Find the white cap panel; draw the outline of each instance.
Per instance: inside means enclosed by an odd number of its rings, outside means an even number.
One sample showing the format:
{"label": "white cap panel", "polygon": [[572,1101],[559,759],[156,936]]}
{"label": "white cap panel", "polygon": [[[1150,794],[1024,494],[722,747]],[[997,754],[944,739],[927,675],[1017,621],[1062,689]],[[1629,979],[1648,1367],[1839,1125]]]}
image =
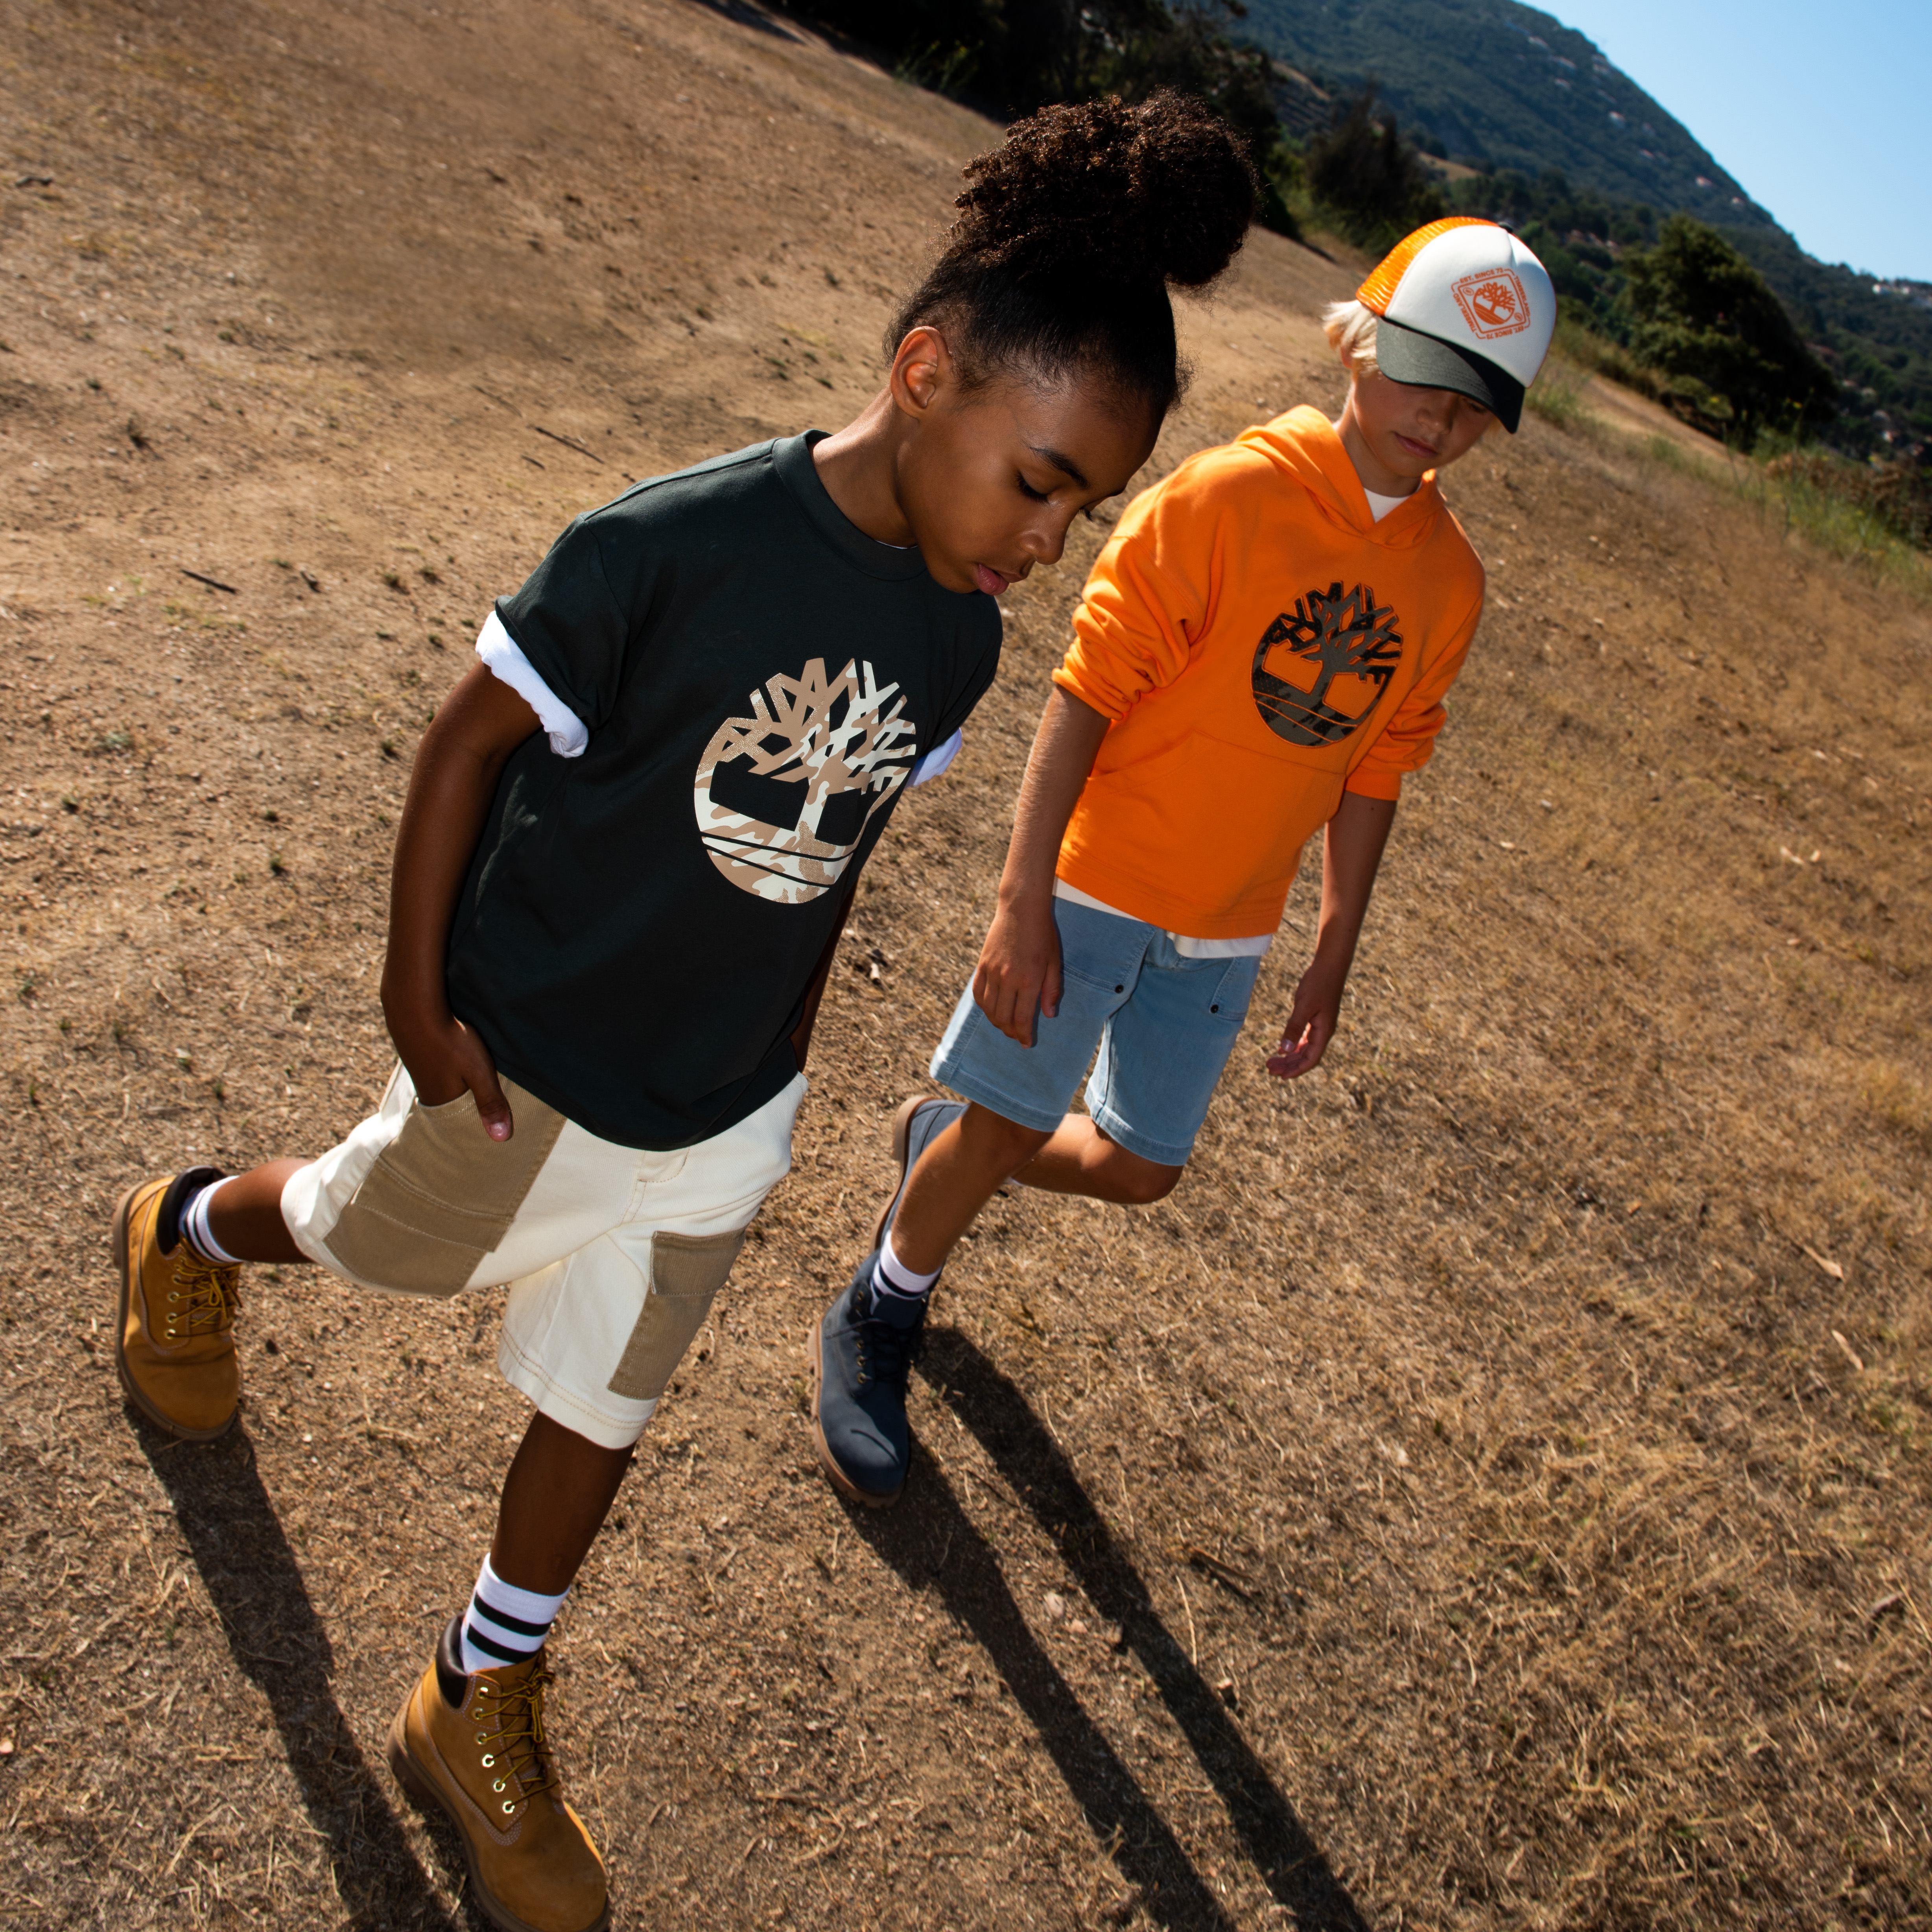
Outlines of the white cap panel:
{"label": "white cap panel", "polygon": [[1391,322],[1468,350],[1495,363],[1526,387],[1534,377],[1547,352],[1555,326],[1557,298],[1546,271],[1528,248],[1502,227],[1486,223],[1455,226],[1425,242],[1406,266],[1384,312]]}

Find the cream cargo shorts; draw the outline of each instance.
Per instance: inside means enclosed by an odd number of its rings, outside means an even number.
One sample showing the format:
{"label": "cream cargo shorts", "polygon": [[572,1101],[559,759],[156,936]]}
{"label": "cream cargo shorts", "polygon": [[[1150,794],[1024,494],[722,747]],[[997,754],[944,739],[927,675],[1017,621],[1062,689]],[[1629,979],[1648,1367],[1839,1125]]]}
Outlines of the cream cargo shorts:
{"label": "cream cargo shorts", "polygon": [[378,1110],[340,1145],[292,1175],[282,1194],[281,1211],[294,1241],[310,1258],[355,1283],[386,1292],[445,1298],[470,1288],[509,1285],[498,1359],[503,1375],[553,1420],[605,1448],[624,1448],[636,1441],[733,1266],[746,1229],[768,1192],[789,1171],[793,1124],[808,1085],[802,1074],[752,1115],[710,1139],[672,1153],[643,1151],[598,1138],[508,1079],[502,1082],[516,1126],[509,1142],[493,1142],[482,1127],[472,1094],[436,1107],[419,1105],[408,1072],[398,1066]]}

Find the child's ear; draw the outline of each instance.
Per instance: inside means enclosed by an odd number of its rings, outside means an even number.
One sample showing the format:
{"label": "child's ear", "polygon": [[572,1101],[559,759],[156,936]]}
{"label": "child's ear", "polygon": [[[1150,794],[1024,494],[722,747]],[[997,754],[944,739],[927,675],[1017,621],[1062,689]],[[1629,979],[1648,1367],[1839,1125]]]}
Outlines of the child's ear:
{"label": "child's ear", "polygon": [[889,376],[889,384],[896,406],[904,413],[917,419],[928,415],[942,393],[956,380],[950,352],[940,330],[923,324],[909,332],[898,347]]}

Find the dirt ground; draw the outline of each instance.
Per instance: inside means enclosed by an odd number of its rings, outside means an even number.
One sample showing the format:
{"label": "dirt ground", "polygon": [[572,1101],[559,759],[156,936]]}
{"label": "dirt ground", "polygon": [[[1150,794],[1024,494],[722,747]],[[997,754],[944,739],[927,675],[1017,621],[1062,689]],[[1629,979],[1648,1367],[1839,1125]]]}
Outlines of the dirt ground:
{"label": "dirt ground", "polygon": [[[1607,423],[1560,431],[1532,417],[1467,461],[1449,490],[1491,570],[1492,602],[1437,758],[1406,798],[1344,1027],[1319,1075],[1289,1090],[1262,1072],[1310,938],[1312,879],[1297,889],[1255,1013],[1182,1188],[1145,1210],[1014,1196],[995,1204],[949,1275],[914,1384],[920,1460],[896,1510],[843,1508],[816,1472],[802,1418],[802,1336],[849,1269],[886,1174],[890,1108],[924,1082],[945,1012],[970,967],[1002,852],[1010,797],[1084,566],[1102,531],[1012,598],[1001,679],[952,774],[908,800],[866,881],[816,1047],[794,1177],[774,1196],[566,1611],[555,1724],[569,1788],[611,1865],[618,1924],[721,1927],[1922,1927],[1932,1922],[1931,616]],[[11,1922],[118,1927],[452,1928],[475,1924],[460,1861],[394,1790],[380,1760],[384,1727],[460,1602],[524,1415],[494,1370],[496,1299],[369,1300],[291,1269],[256,1270],[240,1328],[247,1391],[242,1426],[206,1448],[176,1446],[136,1425],[113,1382],[106,1226],[121,1190],[185,1164],[320,1148],[368,1108],[388,1064],[370,970],[380,960],[390,836],[417,736],[489,601],[514,586],[567,518],[631,478],[804,425],[836,426],[870,393],[892,293],[907,284],[944,220],[958,165],[996,130],[741,0],[0,0],[0,685],[8,752],[0,1261],[0,1910]],[[1153,467],[1304,398],[1340,400],[1313,318],[1348,267],[1257,236],[1237,275],[1186,331],[1198,368]]]}

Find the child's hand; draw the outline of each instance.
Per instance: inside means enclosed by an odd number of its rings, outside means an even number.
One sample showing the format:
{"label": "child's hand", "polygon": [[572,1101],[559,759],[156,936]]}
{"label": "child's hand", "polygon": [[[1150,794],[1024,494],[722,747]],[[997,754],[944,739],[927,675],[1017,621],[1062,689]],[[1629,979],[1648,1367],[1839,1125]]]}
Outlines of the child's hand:
{"label": "child's hand", "polygon": [[1283,1080],[1295,1078],[1313,1070],[1319,1064],[1338,1024],[1340,1007],[1347,975],[1346,966],[1338,970],[1317,958],[1298,982],[1294,1005],[1280,1043],[1265,1064],[1269,1072]]}
{"label": "child's hand", "polygon": [[392,1023],[398,1052],[413,1082],[419,1103],[433,1108],[459,1099],[466,1090],[476,1096],[479,1119],[492,1140],[506,1142],[514,1131],[512,1110],[499,1083],[491,1055],[478,1035],[446,1011],[441,1017],[407,1030],[411,1037],[404,1039]]}
{"label": "child's hand", "polygon": [[507,1141],[514,1132],[512,1114],[483,1041],[450,1012],[445,991],[446,954],[454,908],[502,768],[515,748],[541,728],[536,713],[524,698],[479,664],[473,665],[442,704],[420,742],[397,842],[392,886],[390,929],[382,984],[382,1007],[392,1040],[424,1106],[446,1105],[472,1091],[484,1129],[494,1141]]}
{"label": "child's hand", "polygon": [[1024,1048],[1034,1046],[1036,1012],[1056,1016],[1062,989],[1060,948],[1049,898],[1012,908],[1003,902],[990,928],[973,982],[974,1000],[998,1030]]}

